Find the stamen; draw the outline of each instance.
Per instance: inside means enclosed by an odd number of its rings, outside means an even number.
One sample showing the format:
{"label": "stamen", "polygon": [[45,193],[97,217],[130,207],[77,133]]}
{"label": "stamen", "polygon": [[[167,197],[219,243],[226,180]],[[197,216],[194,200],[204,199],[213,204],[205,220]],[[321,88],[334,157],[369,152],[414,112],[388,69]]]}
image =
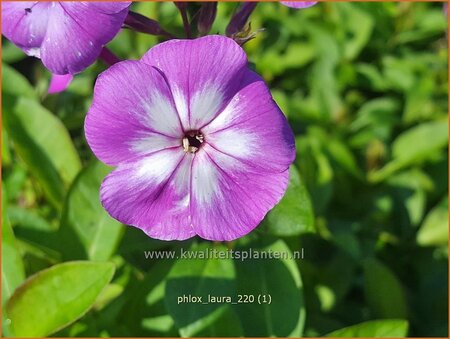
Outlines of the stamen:
{"label": "stamen", "polygon": [[204,138],[203,134],[199,131],[190,131],[188,132],[187,132],[182,140],[182,144],[183,148],[186,153],[195,153],[200,148],[202,143],[204,142]]}

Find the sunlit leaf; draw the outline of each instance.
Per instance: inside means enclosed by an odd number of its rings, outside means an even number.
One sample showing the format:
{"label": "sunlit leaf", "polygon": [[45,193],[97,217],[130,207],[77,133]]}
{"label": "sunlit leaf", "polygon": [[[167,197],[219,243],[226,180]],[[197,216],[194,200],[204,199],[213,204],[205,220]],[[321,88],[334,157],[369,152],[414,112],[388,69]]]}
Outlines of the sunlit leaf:
{"label": "sunlit leaf", "polygon": [[7,316],[11,323],[11,329],[16,337],[41,337],[49,335],[71,323],[85,314],[111,279],[114,273],[114,264],[96,262],[79,262],[69,262],[57,265],[42,271],[31,277],[15,291],[7,305]]}
{"label": "sunlit leaf", "polygon": [[372,321],[365,322],[351,326],[337,330],[327,334],[326,337],[337,338],[399,338],[406,337],[408,333],[408,322],[405,320],[376,320]]}
{"label": "sunlit leaf", "polygon": [[437,206],[432,209],[426,217],[417,235],[417,240],[418,244],[423,246],[438,245],[445,245],[448,241],[448,198],[444,198]]}
{"label": "sunlit leaf", "polygon": [[81,167],[80,160],[68,133],[63,124],[54,116],[37,102],[31,99],[21,97],[16,100],[6,100],[7,109],[3,115],[5,125],[18,153],[25,162],[33,174],[39,181],[43,187],[47,197],[56,207],[61,207],[65,191],[76,175]]}
{"label": "sunlit leaf", "polygon": [[[123,234],[124,226],[120,223],[108,215],[100,203],[99,191],[101,183],[106,175],[112,170],[99,162],[94,162],[83,170],[74,182],[68,194],[66,202],[64,206],[60,232],[62,239],[65,239],[62,250],[66,258],[78,257],[81,249],[77,245],[83,246],[84,257],[93,260],[108,260],[116,249]],[[74,237],[79,240],[77,242]]]}
{"label": "sunlit leaf", "polygon": [[265,229],[271,234],[281,236],[292,236],[307,232],[314,231],[314,216],[311,202],[305,186],[301,181],[298,171],[293,165],[290,169],[290,182],[287,190],[284,196],[281,200],[271,211],[268,215],[265,222]]}

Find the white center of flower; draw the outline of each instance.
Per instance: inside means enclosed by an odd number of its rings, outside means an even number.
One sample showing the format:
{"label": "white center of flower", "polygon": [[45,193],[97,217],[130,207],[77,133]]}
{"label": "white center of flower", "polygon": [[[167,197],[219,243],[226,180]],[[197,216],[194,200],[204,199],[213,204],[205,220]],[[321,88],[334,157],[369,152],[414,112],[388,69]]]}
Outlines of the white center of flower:
{"label": "white center of flower", "polygon": [[182,140],[182,144],[183,148],[186,153],[193,153],[197,152],[201,145],[204,141],[204,137],[203,134],[199,131],[190,131],[188,132],[187,132]]}

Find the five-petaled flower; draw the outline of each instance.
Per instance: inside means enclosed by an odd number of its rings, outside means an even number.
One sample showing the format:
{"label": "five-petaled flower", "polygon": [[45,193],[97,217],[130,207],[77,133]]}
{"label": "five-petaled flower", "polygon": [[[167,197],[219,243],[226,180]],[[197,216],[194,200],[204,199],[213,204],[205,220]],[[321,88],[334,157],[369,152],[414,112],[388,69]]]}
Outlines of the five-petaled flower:
{"label": "five-petaled flower", "polygon": [[258,225],[265,215],[282,198],[288,183],[288,169],[295,157],[294,137],[285,117],[276,104],[263,80],[248,68],[248,61],[242,48],[231,39],[214,35],[192,40],[172,40],[153,47],[138,61],[125,61],[117,63],[100,75],[95,85],[93,102],[85,121],[86,138],[95,155],[106,164],[117,167],[102,183],[100,195],[103,206],[113,217],[125,224],[138,227],[151,237],[165,240],[186,239],[196,235],[209,240],[223,241],[236,239],[248,233]]}
{"label": "five-petaled flower", "polygon": [[21,48],[29,55],[41,58],[43,63],[53,74],[74,74],[82,71],[96,60],[105,44],[109,42],[119,31],[127,15],[131,2],[32,2],[24,1],[15,2],[5,0],[2,4],[2,31],[5,37]]}

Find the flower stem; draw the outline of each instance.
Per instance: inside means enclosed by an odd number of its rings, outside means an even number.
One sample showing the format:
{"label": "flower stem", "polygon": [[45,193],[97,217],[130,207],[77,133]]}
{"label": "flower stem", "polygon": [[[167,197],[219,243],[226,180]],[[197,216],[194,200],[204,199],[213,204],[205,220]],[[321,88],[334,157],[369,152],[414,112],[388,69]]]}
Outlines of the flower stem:
{"label": "flower stem", "polygon": [[99,58],[109,66],[111,66],[116,63],[121,61],[115,54],[106,47],[103,47],[101,52]]}

